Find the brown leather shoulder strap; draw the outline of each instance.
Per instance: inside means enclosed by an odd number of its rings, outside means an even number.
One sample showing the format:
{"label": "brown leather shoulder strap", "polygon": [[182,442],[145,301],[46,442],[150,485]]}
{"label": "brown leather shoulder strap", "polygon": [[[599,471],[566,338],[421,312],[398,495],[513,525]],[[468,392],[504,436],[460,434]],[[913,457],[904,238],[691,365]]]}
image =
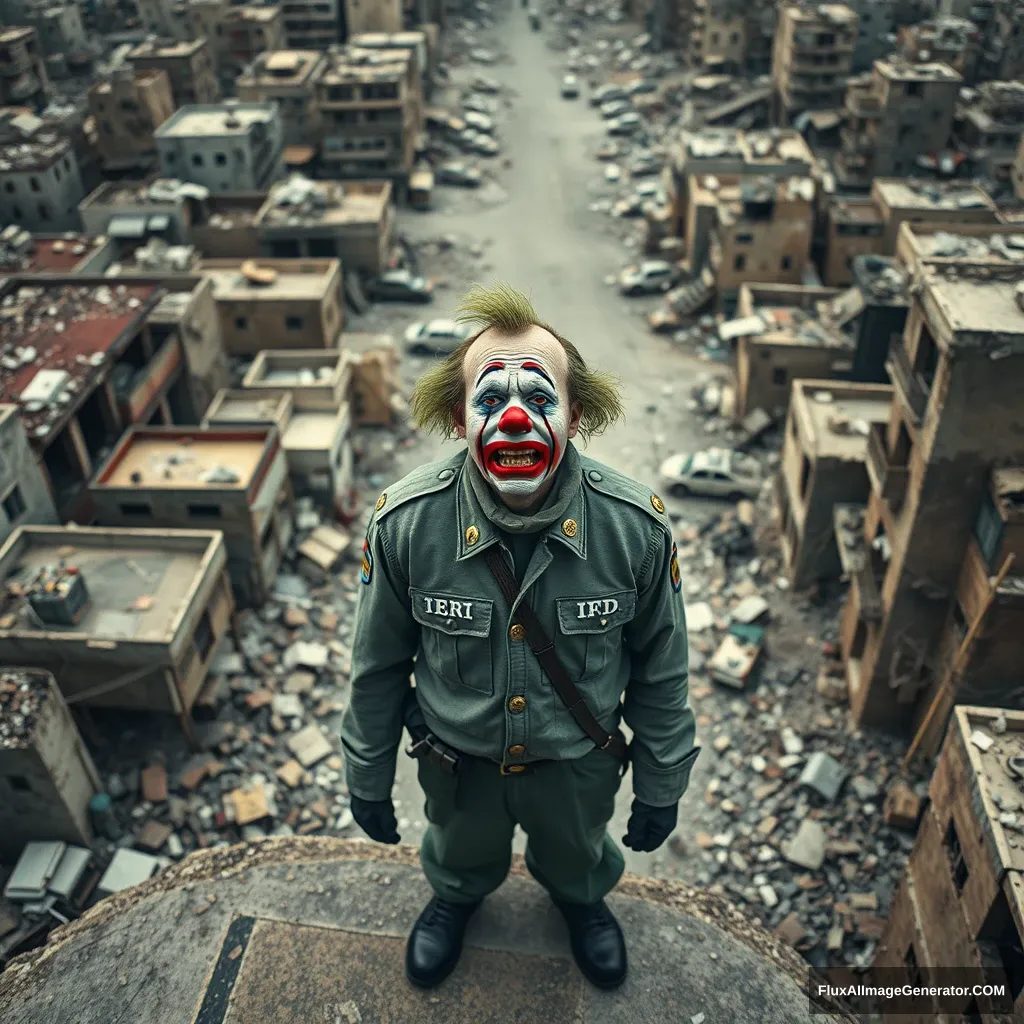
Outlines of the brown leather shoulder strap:
{"label": "brown leather shoulder strap", "polygon": [[[553,644],[528,602],[521,600],[518,605],[517,618],[524,628],[528,644],[557,693],[576,722],[598,747],[623,761],[628,760],[628,749],[621,736],[608,733],[594,716],[561,662]],[[503,593],[510,607],[514,606],[520,588],[517,579],[504,558],[498,545],[494,545],[484,552],[485,561]]]}

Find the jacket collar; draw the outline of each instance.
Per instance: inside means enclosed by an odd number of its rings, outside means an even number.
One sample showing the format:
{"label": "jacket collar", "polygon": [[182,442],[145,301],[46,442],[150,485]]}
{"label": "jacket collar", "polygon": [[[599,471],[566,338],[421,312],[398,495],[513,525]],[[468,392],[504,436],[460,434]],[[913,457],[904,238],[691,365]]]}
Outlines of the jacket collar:
{"label": "jacket collar", "polygon": [[[468,453],[459,472],[456,488],[457,561],[472,558],[500,540],[498,530],[484,512],[468,478]],[[557,540],[580,558],[586,559],[586,498],[582,481],[570,501],[563,517],[546,529],[537,534],[538,538]]]}

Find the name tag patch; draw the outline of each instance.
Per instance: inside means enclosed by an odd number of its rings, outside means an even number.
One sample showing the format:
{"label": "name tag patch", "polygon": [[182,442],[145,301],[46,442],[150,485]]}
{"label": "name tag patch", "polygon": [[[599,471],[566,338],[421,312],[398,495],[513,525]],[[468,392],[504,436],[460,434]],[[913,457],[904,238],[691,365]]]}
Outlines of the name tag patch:
{"label": "name tag patch", "polygon": [[598,616],[607,617],[619,609],[619,601],[613,598],[596,600],[582,601],[576,602],[577,612],[576,619],[589,619]]}
{"label": "name tag patch", "polygon": [[461,599],[449,598],[430,597],[423,595],[419,595],[422,611],[429,615],[447,618],[457,618],[469,621],[473,621],[473,610],[474,602]]}
{"label": "name tag patch", "polygon": [[372,578],[373,566],[373,559],[369,544],[368,537],[363,542],[362,553],[361,572],[360,576],[362,584],[369,584]]}

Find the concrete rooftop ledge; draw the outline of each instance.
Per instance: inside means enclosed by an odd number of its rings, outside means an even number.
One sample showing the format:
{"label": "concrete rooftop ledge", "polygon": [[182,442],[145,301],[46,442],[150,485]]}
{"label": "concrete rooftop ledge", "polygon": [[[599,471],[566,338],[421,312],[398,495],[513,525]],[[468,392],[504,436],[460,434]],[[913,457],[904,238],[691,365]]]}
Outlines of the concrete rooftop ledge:
{"label": "concrete rooftop ledge", "polygon": [[273,839],[196,853],[152,881],[104,900],[78,920],[54,932],[45,948],[19,958],[0,978],[0,1020],[31,1024],[73,1021],[77,1024],[292,1024],[297,1021],[337,1024],[509,1024],[647,1024],[685,1024],[701,1013],[708,1024],[854,1021],[841,1014],[811,1017],[808,1008],[805,961],[721,899],[679,883],[626,876],[610,900],[626,930],[631,956],[631,977],[619,992],[603,993],[586,984],[572,963],[562,920],[519,861],[505,885],[488,900],[472,922],[463,959],[454,975],[436,992],[412,990],[403,977],[404,938],[430,893],[413,847],[382,847],[368,842],[310,837]]}

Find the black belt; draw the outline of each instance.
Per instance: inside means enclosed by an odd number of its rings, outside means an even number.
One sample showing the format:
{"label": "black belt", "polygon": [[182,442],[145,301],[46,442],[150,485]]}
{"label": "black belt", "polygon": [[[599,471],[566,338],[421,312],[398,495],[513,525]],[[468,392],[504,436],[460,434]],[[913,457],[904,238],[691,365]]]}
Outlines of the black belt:
{"label": "black belt", "polygon": [[532,773],[537,767],[554,763],[554,759],[535,760],[531,762],[508,764],[490,758],[466,754],[459,751],[440,740],[431,732],[413,741],[405,754],[414,759],[425,759],[448,774],[456,774],[464,761],[475,761],[498,767],[502,776],[520,776]]}

